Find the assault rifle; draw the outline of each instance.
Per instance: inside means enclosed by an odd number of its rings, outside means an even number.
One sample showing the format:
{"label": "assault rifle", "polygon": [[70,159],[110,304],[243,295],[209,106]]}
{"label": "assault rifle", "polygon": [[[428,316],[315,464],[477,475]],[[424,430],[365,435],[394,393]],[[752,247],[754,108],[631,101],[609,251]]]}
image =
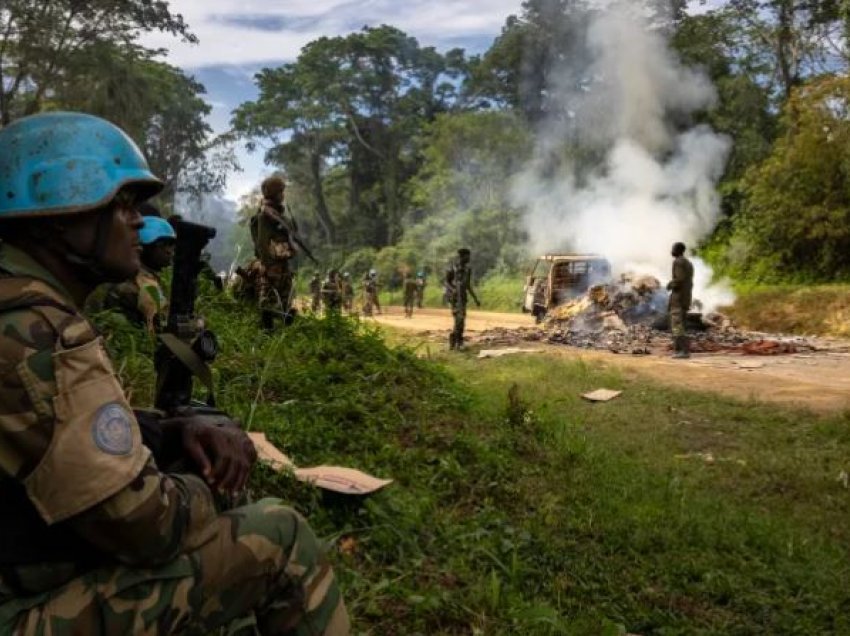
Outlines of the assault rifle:
{"label": "assault rifle", "polygon": [[198,291],[198,277],[203,267],[201,256],[203,250],[216,233],[214,228],[179,219],[172,222],[177,236],[169,308],[166,327],[159,337],[160,342],[154,359],[157,376],[155,403],[156,408],[169,413],[182,406],[189,406],[192,402],[193,376],[197,376],[208,389],[207,407],[215,407],[212,377],[208,364],[215,359],[218,349],[215,335],[204,328],[202,321],[195,315],[195,307]]}

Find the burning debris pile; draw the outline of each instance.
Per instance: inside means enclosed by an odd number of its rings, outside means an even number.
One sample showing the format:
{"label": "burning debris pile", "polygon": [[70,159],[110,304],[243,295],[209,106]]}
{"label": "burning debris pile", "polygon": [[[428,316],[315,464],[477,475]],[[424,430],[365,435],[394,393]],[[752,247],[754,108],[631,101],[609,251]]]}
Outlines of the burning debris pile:
{"label": "burning debris pile", "polygon": [[[481,334],[477,339],[480,343],[490,345],[512,345],[522,342],[542,342],[637,355],[664,354],[672,348],[667,309],[667,293],[658,280],[650,276],[624,275],[618,282],[593,286],[584,294],[550,311],[541,328],[510,331],[500,330]],[[749,355],[774,355],[791,354],[814,349],[813,345],[803,339],[781,340],[739,330],[727,316],[719,313],[703,314],[698,311],[689,313],[687,323],[693,353],[739,353]],[[697,300],[693,306],[698,310],[702,308]]]}

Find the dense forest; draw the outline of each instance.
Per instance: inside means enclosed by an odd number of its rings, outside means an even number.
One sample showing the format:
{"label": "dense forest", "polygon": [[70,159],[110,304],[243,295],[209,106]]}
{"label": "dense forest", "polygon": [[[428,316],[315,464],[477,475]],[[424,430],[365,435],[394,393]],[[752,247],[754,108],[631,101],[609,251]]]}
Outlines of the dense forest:
{"label": "dense forest", "polygon": [[[318,248],[325,262],[359,272],[374,264],[387,276],[403,268],[436,270],[461,243],[474,246],[476,274],[517,273],[535,249],[514,179],[532,163],[544,164],[538,171],[560,179],[565,165],[578,183],[596,179],[612,166],[591,125],[563,99],[565,85],[572,93],[594,94],[600,84],[591,54],[596,3],[579,0],[526,0],[485,53],[473,56],[461,49],[440,51],[391,26],[368,27],[345,36],[320,38],[305,46],[296,60],[257,73],[257,100],[243,104],[232,114],[232,131],[216,137],[205,119],[210,111],[201,83],[167,62],[167,54],[140,45],[140,34],[155,29],[192,42],[192,28],[164,2],[140,0],[51,1],[7,0],[0,8],[0,120],[3,124],[41,110],[74,109],[101,115],[123,127],[142,146],[154,170],[169,184],[159,203],[169,211],[180,198],[221,194],[229,172],[238,168],[233,152],[236,143],[263,150],[269,167],[288,175],[290,203],[302,225],[305,240]],[[617,8],[640,6],[641,20],[674,51],[675,64],[697,68],[713,85],[711,98],[685,106],[668,99],[658,102],[665,125],[681,131],[705,124],[731,142],[717,184],[719,214],[700,236],[702,253],[720,273],[741,280],[773,282],[850,279],[850,80],[847,76],[850,4],[844,0],[729,0],[695,8],[680,0],[662,3],[634,0]],[[241,215],[250,212],[256,203],[247,197]],[[650,150],[659,156],[672,151],[662,145]],[[560,134],[549,140],[554,121]]]}

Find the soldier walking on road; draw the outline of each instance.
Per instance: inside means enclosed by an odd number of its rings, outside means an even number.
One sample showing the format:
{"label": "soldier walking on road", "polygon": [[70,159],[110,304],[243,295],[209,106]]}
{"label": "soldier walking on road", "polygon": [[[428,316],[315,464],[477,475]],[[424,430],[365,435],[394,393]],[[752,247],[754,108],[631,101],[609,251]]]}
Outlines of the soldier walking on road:
{"label": "soldier walking on road", "polygon": [[671,253],[674,259],[672,271],[672,279],[666,287],[670,292],[668,308],[675,352],[672,357],[678,359],[686,359],[690,357],[690,349],[689,340],[686,334],[686,321],[688,312],[692,303],[692,297],[694,270],[692,263],[685,256],[686,246],[680,242],[673,245]]}
{"label": "soldier walking on road", "polygon": [[449,338],[450,349],[457,350],[463,349],[466,312],[469,295],[480,308],[480,302],[472,288],[470,263],[471,251],[466,248],[460,248],[458,252],[458,256],[446,273],[445,283],[454,318],[454,328]]}
{"label": "soldier walking on road", "polygon": [[50,634],[154,635],[232,633],[250,623],[261,635],[345,636],[351,632],[340,592],[314,532],[300,515],[274,498],[229,510],[217,493],[230,497],[243,489],[257,454],[249,437],[227,415],[202,415],[190,409],[169,416],[131,409],[102,339],[78,309],[96,285],[130,279],[139,271],[141,217],[136,205],[164,188],[130,138],[111,123],[89,115],[55,112],[20,119],[0,130],[0,164],[4,193],[0,201],[0,340],[0,440],[0,634],[19,636]]}
{"label": "soldier walking on road", "polygon": [[417,280],[413,278],[409,274],[405,274],[403,282],[403,292],[404,298],[405,318],[413,318],[413,313],[417,298]]}
{"label": "soldier walking on road", "polygon": [[422,309],[424,301],[425,289],[427,284],[424,272],[419,271],[417,274],[415,284],[416,282],[416,305],[418,309]]}
{"label": "soldier walking on road", "polygon": [[285,322],[291,319],[293,294],[293,270],[291,264],[297,253],[294,236],[297,231],[297,225],[292,217],[288,215],[284,201],[285,181],[281,176],[272,176],[263,181],[261,188],[264,199],[260,209],[251,221],[251,233],[254,240],[256,254],[263,266],[263,274],[260,280],[259,296],[264,328],[272,330],[275,315],[283,316]]}
{"label": "soldier walking on road", "polygon": [[363,278],[363,297],[364,295],[363,311],[364,315],[371,317],[373,314],[373,310],[377,310],[378,314],[382,314],[379,298],[379,287],[377,277],[377,271],[373,269]]}

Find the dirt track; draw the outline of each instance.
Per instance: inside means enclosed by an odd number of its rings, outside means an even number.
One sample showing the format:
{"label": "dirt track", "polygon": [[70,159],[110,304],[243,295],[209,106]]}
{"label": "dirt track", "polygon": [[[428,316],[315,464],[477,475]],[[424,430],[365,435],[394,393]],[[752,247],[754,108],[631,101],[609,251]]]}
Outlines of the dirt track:
{"label": "dirt track", "polygon": [[[689,361],[675,361],[659,356],[641,356],[617,355],[601,351],[592,351],[561,346],[530,343],[525,348],[543,348],[550,354],[597,361],[619,367],[628,375],[639,375],[671,385],[713,391],[741,399],[751,399],[824,412],[832,412],[850,409],[850,353],[837,352],[769,357],[761,357],[721,354],[697,354]],[[375,317],[376,322],[391,327],[413,331],[424,337],[451,330],[452,320],[450,311],[441,309],[418,309],[413,319],[406,319],[401,308],[389,307],[384,315]],[[470,311],[467,317],[467,331],[478,332],[500,327],[509,329],[533,326],[533,320],[527,315]]]}

